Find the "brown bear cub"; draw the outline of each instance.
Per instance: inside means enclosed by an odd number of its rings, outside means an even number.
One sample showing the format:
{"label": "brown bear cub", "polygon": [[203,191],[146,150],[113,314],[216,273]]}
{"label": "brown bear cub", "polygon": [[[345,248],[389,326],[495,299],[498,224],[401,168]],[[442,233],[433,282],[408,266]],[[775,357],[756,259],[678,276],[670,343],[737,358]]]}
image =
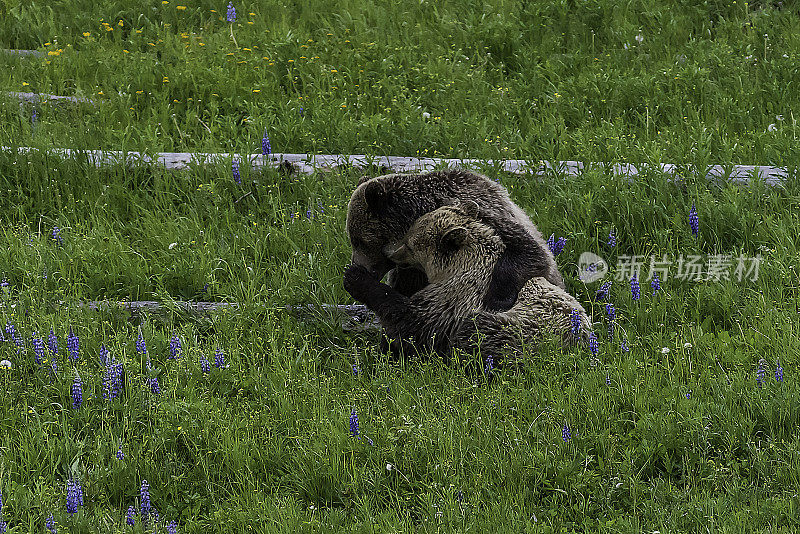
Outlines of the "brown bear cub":
{"label": "brown bear cub", "polygon": [[454,348],[471,352],[480,347],[483,356],[491,356],[497,364],[510,354],[520,353],[524,345],[534,346],[548,333],[560,336],[565,346],[587,338],[592,324],[584,309],[575,298],[543,277],[533,277],[525,283],[512,307],[508,311],[494,312],[483,309],[483,302],[491,284],[490,278],[496,264],[503,256],[506,246],[495,229],[476,218],[478,208],[473,203],[439,208],[418,218],[401,243],[388,254],[389,260],[400,265],[422,269],[430,283],[409,298],[381,281],[359,265],[350,266],[345,273],[345,288],[358,300],[365,304],[376,313],[388,337],[402,340],[404,349],[419,351],[432,350],[448,360]]}
{"label": "brown bear cub", "polygon": [[493,229],[504,245],[501,255],[495,263],[481,306],[489,311],[508,310],[516,301],[520,288],[534,276],[544,277],[553,284],[563,288],[564,284],[553,255],[542,236],[525,212],[512,202],[505,188],[484,176],[458,169],[418,174],[392,174],[363,180],[353,193],[348,208],[346,228],[353,249],[351,263],[365,267],[378,281],[389,272],[388,284],[403,296],[411,296],[427,284],[424,274],[419,268],[397,267],[385,252],[394,249],[415,221],[421,216],[443,206],[467,202],[478,204],[478,219]]}

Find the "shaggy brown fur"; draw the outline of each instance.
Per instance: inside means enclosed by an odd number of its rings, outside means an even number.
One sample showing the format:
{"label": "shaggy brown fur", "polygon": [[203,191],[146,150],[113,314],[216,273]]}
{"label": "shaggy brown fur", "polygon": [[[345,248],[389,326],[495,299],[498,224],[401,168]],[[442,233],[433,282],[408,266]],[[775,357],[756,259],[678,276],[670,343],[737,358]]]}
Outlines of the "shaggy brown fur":
{"label": "shaggy brown fur", "polygon": [[501,255],[495,263],[481,306],[490,311],[507,310],[516,302],[520,288],[533,276],[542,276],[563,289],[564,284],[552,254],[541,234],[522,209],[512,202],[505,188],[484,176],[462,170],[446,170],[420,174],[392,174],[364,180],[353,193],[348,208],[346,228],[353,249],[351,262],[367,269],[376,279],[380,279],[389,272],[388,284],[403,296],[411,296],[428,283],[420,269],[397,267],[387,256],[386,251],[393,249],[419,217],[440,207],[457,203],[473,202],[478,205],[477,218],[495,231],[504,245]]}
{"label": "shaggy brown fur", "polygon": [[420,217],[414,224],[398,247],[389,253],[389,259],[398,264],[423,269],[430,284],[409,297],[382,283],[361,266],[353,265],[345,272],[345,289],[375,312],[389,337],[407,341],[415,351],[431,349],[448,359],[453,349],[472,351],[480,346],[483,355],[491,355],[498,363],[506,354],[519,352],[524,345],[535,345],[545,333],[558,334],[567,345],[577,341],[570,331],[572,313],[577,310],[581,323],[581,336],[584,340],[591,328],[591,322],[581,304],[563,289],[554,285],[542,277],[534,277],[524,285],[516,302],[507,312],[490,312],[482,309],[482,303],[490,286],[489,278],[495,265],[503,255],[505,244],[493,229],[475,218],[468,204],[461,207],[442,207]]}

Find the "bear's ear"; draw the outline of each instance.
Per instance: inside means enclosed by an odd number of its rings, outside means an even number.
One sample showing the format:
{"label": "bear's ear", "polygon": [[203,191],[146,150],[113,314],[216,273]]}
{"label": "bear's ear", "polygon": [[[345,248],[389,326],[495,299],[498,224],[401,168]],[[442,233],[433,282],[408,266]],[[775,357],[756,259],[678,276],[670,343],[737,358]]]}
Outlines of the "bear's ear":
{"label": "bear's ear", "polygon": [[367,184],[364,191],[365,200],[369,209],[374,212],[380,212],[387,206],[389,195],[384,183],[380,180],[375,180]]}
{"label": "bear's ear", "polygon": [[473,200],[463,200],[458,204],[458,208],[467,216],[471,218],[475,219],[479,218],[480,208],[477,202]]}
{"label": "bear's ear", "polygon": [[359,186],[368,180],[372,178],[371,177],[367,175],[364,175],[360,177],[357,183],[357,186]]}
{"label": "bear's ear", "polygon": [[449,230],[438,239],[439,252],[443,255],[454,252],[462,248],[469,238],[469,234],[467,229],[463,227],[456,227]]}

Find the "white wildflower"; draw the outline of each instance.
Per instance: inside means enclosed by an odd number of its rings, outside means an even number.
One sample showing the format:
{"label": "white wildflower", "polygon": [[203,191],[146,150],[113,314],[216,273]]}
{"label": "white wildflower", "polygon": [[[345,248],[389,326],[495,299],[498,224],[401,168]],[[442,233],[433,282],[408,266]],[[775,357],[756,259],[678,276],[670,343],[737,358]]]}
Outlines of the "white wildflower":
{"label": "white wildflower", "polygon": [[671,351],[670,350],[668,347],[663,347],[661,350],[661,353],[663,354],[667,354]]}
{"label": "white wildflower", "polygon": [[775,123],[772,123],[767,127],[767,131],[770,132],[775,132],[777,129],[777,127]]}
{"label": "white wildflower", "polygon": [[641,31],[636,35],[635,39],[637,42],[641,44],[643,42],[644,38],[641,32]]}
{"label": "white wildflower", "polygon": [[175,242],[172,242],[168,247],[169,251],[170,250],[174,249],[177,245],[179,243]]}

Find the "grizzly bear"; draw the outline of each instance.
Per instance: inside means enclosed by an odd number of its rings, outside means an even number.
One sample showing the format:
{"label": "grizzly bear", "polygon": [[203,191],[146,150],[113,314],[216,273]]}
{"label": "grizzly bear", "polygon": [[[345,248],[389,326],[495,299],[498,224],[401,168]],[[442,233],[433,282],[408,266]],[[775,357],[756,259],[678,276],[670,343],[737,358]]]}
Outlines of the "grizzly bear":
{"label": "grizzly bear", "polygon": [[484,176],[460,169],[452,169],[419,174],[391,174],[363,180],[352,194],[348,207],[346,230],[352,246],[351,263],[363,266],[379,281],[388,273],[387,283],[401,295],[410,296],[427,284],[423,271],[413,267],[397,267],[385,251],[394,248],[419,217],[440,207],[460,202],[475,202],[478,206],[478,219],[493,229],[504,245],[501,255],[495,263],[481,306],[490,311],[508,310],[516,301],[520,289],[531,277],[540,276],[563,289],[564,283],[552,253],[539,231],[522,209],[512,202],[505,188]]}
{"label": "grizzly bear", "polygon": [[479,347],[484,356],[491,356],[496,364],[510,354],[518,354],[524,345],[535,346],[547,332],[559,336],[565,346],[587,338],[592,324],[584,309],[575,298],[543,277],[533,277],[525,283],[512,307],[506,311],[488,311],[482,306],[491,284],[490,278],[506,247],[498,232],[477,218],[479,209],[475,203],[442,207],[423,215],[417,219],[401,242],[387,254],[389,260],[399,265],[421,269],[430,283],[409,297],[381,282],[362,265],[353,264],[346,270],[344,280],[346,291],[376,313],[388,337],[402,341],[402,349],[418,353],[431,350],[448,360],[454,348],[471,352]]}

